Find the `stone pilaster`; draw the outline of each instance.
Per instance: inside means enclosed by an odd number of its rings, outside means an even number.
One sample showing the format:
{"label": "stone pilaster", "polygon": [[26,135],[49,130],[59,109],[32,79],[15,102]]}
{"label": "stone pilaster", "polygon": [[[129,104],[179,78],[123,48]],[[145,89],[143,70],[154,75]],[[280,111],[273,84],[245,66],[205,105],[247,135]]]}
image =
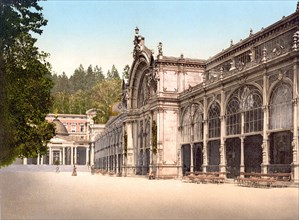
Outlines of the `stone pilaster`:
{"label": "stone pilaster", "polygon": [[298,97],[298,76],[299,72],[298,67],[298,58],[296,57],[294,61],[293,72],[294,70],[294,74],[293,83],[294,81],[293,88],[293,110],[294,108],[293,115],[293,128],[294,126],[293,135],[292,147],[293,151],[293,164],[292,162],[293,170],[293,178],[295,183],[299,183],[299,162],[298,143]]}
{"label": "stone pilaster", "polygon": [[73,150],[74,152],[73,147],[74,146],[71,146],[71,165],[74,165],[74,155]]}
{"label": "stone pilaster", "polygon": [[49,165],[52,165],[53,163],[52,150],[51,146],[50,148],[49,146]]}
{"label": "stone pilaster", "polygon": [[208,136],[208,126],[207,117],[208,112],[207,107],[208,109],[207,102],[207,98],[208,97],[204,96],[204,102],[203,100],[204,105],[203,116],[204,120],[203,131],[203,153],[202,151],[203,155],[203,172],[205,172],[207,171],[208,161],[208,152],[207,148],[208,142],[207,140]]}
{"label": "stone pilaster", "polygon": [[223,88],[221,91],[221,120],[220,142],[220,150],[219,148],[220,154],[220,172],[226,172],[226,163],[225,146],[225,125],[226,127],[225,118],[225,110],[224,106],[225,100],[225,94]]}
{"label": "stone pilaster", "polygon": [[261,165],[262,174],[263,173],[267,173],[268,168],[269,164],[269,143],[268,134],[267,132],[269,128],[269,110],[267,98],[268,96],[268,83],[267,71],[265,70],[263,78],[263,114],[264,118],[263,119],[263,142],[261,148],[262,146],[263,161]]}

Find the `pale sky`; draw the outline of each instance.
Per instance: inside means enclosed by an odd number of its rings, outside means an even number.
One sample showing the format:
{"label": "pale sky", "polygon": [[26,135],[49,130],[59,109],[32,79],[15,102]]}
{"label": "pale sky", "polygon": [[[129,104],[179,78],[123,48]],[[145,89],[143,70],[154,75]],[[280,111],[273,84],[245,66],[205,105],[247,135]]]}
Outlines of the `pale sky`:
{"label": "pale sky", "polygon": [[38,38],[37,47],[51,55],[48,60],[51,64],[54,72],[61,75],[64,70],[69,77],[81,63],[86,70],[89,65],[102,67],[104,74],[110,69],[114,63],[120,74],[127,63],[131,66],[133,60],[132,55],[133,48],[134,30],[137,25],[141,34],[145,39],[146,46],[157,54],[157,47],[159,42],[163,42],[163,55],[180,57],[180,53],[189,58],[206,59],[229,47],[231,39],[235,43],[248,37],[250,29],[255,33],[286,16],[296,11],[297,0],[263,1],[199,1],[161,1],[104,1],[96,0],[92,1],[76,0],[49,0],[40,4],[43,8],[44,17],[48,20],[48,25],[43,28],[44,32]]}

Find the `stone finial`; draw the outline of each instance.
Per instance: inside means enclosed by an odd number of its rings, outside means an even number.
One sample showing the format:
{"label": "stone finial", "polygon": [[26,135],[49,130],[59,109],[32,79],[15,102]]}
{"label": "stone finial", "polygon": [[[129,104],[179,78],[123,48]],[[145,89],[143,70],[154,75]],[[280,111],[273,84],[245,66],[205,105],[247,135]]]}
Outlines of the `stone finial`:
{"label": "stone finial", "polygon": [[253,31],[251,27],[250,30],[249,36],[252,36],[253,35]]}
{"label": "stone finial", "polygon": [[163,47],[162,42],[159,42],[158,49],[158,58],[162,58],[163,56]]}
{"label": "stone finial", "polygon": [[184,57],[183,53],[182,55],[181,53],[180,58],[183,59]]}
{"label": "stone finial", "polygon": [[139,28],[137,26],[135,29],[135,36],[139,36]]}

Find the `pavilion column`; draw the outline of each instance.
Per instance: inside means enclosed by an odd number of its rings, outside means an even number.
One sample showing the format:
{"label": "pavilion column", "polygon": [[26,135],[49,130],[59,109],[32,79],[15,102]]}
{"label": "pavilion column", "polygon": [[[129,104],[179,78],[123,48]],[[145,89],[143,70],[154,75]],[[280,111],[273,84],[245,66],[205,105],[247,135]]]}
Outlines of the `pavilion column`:
{"label": "pavilion column", "polygon": [[41,160],[40,164],[43,165],[44,161],[44,156],[41,156]]}
{"label": "pavilion column", "polygon": [[204,107],[204,112],[203,119],[204,117],[203,134],[203,147],[202,151],[203,155],[203,172],[207,172],[208,160],[208,152],[207,148],[208,142],[207,140],[208,136],[208,130],[207,113],[207,98],[208,97],[204,96],[204,101],[203,99]]}
{"label": "pavilion column", "polygon": [[193,155],[194,147],[194,143],[191,143],[190,146],[190,172],[194,172],[194,160],[193,156],[195,155]]}
{"label": "pavilion column", "polygon": [[62,165],[65,165],[65,147],[62,147]]}
{"label": "pavilion column", "polygon": [[37,161],[37,165],[40,165],[40,154],[38,153]]}
{"label": "pavilion column", "polygon": [[263,78],[263,116],[264,114],[263,121],[263,134],[262,153],[263,161],[261,165],[262,173],[267,173],[268,168],[269,164],[269,143],[268,134],[267,132],[269,128],[269,109],[267,97],[268,97],[268,82],[267,71],[265,70]]}
{"label": "pavilion column", "polygon": [[245,172],[244,159],[244,139],[246,139],[242,136],[240,137],[241,141],[241,153],[240,166],[240,170],[241,174],[243,172]]}
{"label": "pavilion column", "polygon": [[59,153],[59,163],[61,166],[62,162],[62,150],[60,148]]}
{"label": "pavilion column", "polygon": [[52,149],[53,148],[49,147],[49,165],[52,165],[53,164],[52,153]]}
{"label": "pavilion column", "polygon": [[23,159],[23,165],[27,165],[27,158],[25,156]]}
{"label": "pavilion column", "polygon": [[89,149],[90,148],[86,147],[86,165],[90,165],[89,158]]}
{"label": "pavilion column", "polygon": [[74,163],[77,164],[77,146],[75,146],[74,153]]}
{"label": "pavilion column", "polygon": [[299,183],[299,162],[298,143],[298,76],[299,72],[298,67],[298,58],[296,57],[294,61],[293,72],[294,70],[293,87],[293,110],[294,108],[293,115],[293,128],[294,126],[293,135],[293,139],[292,143],[293,151],[293,164],[292,162],[293,170],[293,178],[295,183]]}
{"label": "pavilion column", "polygon": [[91,151],[90,160],[90,164],[91,166],[94,165],[94,152],[95,148],[94,150],[95,145],[93,142],[91,145]]}
{"label": "pavilion column", "polygon": [[220,154],[220,172],[226,172],[226,164],[225,147],[225,111],[224,107],[225,99],[225,94],[223,88],[221,91],[221,116],[220,133],[220,150],[219,148]]}
{"label": "pavilion column", "polygon": [[73,150],[74,152],[73,147],[74,146],[71,146],[71,165],[74,165],[74,155]]}

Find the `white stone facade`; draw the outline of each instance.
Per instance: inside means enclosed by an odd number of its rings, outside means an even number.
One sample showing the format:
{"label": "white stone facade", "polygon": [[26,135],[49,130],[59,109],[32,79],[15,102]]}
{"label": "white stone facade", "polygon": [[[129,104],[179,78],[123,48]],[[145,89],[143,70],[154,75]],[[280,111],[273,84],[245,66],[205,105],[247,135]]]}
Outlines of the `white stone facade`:
{"label": "white stone facade", "polygon": [[143,38],[137,28],[134,43],[134,58],[128,82],[123,84],[123,109],[122,113],[108,122],[104,131],[95,142],[95,163],[98,168],[116,172],[122,175],[145,175],[152,172],[159,177],[179,177],[189,171],[218,171],[225,172],[227,178],[234,178],[242,172],[260,172],[264,173],[279,172],[291,172],[294,181],[299,183],[298,124],[298,110],[299,20],[299,10],[255,34],[251,33],[249,37],[207,60],[188,59],[182,56],[177,58],[163,56],[162,44],[159,44],[159,54],[155,59],[150,49],[145,46]]}

